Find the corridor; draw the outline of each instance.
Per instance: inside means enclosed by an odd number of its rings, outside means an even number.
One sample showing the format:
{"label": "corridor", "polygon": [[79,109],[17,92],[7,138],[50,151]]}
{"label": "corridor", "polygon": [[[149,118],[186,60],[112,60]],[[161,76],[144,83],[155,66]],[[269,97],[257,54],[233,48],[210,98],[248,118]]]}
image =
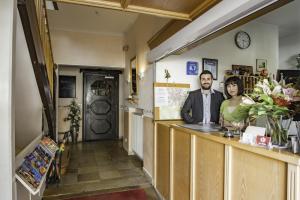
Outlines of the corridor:
{"label": "corridor", "polygon": [[150,182],[147,178],[142,169],[142,162],[135,156],[128,156],[126,151],[122,147],[122,143],[119,141],[99,141],[97,142],[88,142],[75,144],[71,147],[69,164],[65,174],[63,175],[60,183],[48,185],[44,193],[43,200],[66,199],[76,196],[81,196],[89,194],[91,195],[96,194],[107,193],[130,190],[131,189],[142,188],[146,193],[148,200],[154,200],[158,198]]}

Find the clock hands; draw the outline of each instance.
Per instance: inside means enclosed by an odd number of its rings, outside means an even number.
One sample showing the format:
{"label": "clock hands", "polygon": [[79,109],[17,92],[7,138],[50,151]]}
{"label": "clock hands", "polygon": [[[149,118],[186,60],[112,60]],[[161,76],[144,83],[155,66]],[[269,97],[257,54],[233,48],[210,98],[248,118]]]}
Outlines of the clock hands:
{"label": "clock hands", "polygon": [[246,32],[242,31],[241,31],[237,33],[235,37],[236,44],[239,48],[244,49],[248,48],[250,45],[251,41],[250,37]]}

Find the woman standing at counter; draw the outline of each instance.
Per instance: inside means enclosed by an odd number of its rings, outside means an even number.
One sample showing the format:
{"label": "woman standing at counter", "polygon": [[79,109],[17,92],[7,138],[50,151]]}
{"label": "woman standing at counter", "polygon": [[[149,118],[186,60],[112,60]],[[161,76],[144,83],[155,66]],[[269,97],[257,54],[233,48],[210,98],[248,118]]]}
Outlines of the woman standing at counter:
{"label": "woman standing at counter", "polygon": [[220,124],[225,127],[228,128],[232,127],[235,122],[241,122],[243,123],[248,116],[248,109],[246,109],[241,105],[244,91],[244,89],[242,81],[239,77],[233,76],[234,77],[229,77],[225,82],[225,95],[226,95],[228,99],[224,101],[223,102],[220,109]]}

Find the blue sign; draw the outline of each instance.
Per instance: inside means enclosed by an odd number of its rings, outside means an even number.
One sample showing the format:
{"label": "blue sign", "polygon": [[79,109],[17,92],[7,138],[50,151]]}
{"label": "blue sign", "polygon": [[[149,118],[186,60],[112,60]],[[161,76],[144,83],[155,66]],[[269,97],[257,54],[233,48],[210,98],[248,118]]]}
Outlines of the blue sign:
{"label": "blue sign", "polygon": [[186,70],[186,74],[189,75],[198,75],[199,68],[198,66],[198,62],[196,62],[188,61],[187,63]]}

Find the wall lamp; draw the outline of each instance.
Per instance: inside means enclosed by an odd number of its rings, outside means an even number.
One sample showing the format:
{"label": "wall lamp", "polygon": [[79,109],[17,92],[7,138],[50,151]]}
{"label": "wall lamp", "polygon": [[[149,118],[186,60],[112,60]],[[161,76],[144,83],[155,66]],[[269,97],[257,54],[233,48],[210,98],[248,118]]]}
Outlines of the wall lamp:
{"label": "wall lamp", "polygon": [[141,81],[144,77],[144,72],[139,72],[138,76]]}

